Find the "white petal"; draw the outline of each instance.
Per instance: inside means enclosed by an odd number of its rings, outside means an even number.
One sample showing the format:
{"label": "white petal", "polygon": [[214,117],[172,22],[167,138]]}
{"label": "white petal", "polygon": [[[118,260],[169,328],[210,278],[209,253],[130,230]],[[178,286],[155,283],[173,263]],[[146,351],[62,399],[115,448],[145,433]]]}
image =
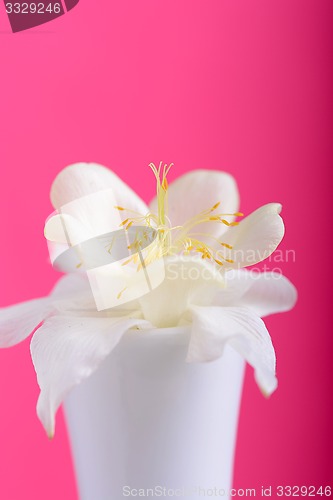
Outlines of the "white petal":
{"label": "white petal", "polygon": [[91,318],[55,316],[46,320],[42,327],[37,330],[31,342],[31,353],[41,391],[38,401],[37,408],[38,415],[50,437],[54,436],[55,420],[55,413],[70,389],[81,382],[92,374],[118,343],[124,333],[132,327],[146,322],[135,319],[125,318]]}
{"label": "white petal", "polygon": [[[104,259],[107,252],[106,247],[113,240],[106,237],[112,233],[125,231],[121,224],[129,218],[135,218],[139,215],[146,215],[148,211],[146,204],[114,173],[101,165],[78,163],[65,168],[56,178],[51,189],[51,201],[60,214],[52,217],[46,222],[45,233],[47,239],[53,242],[50,251],[52,262],[61,250],[60,244],[66,243],[68,248],[84,242],[92,242],[92,238],[100,237],[105,235],[106,241],[96,241],[94,253],[97,258],[101,254]],[[67,262],[59,262],[57,258],[57,267],[67,270]],[[70,254],[65,257],[70,259],[74,256]]]}
{"label": "white petal", "polygon": [[275,375],[275,368],[276,362],[274,349],[268,332],[262,320],[253,313],[245,308],[227,307],[193,307],[193,320],[191,337],[187,360],[189,362],[203,362],[212,361],[222,356],[225,345],[229,343],[234,349],[238,351],[255,370],[255,378],[260,388],[266,395],[270,395],[277,387],[277,381]]}
{"label": "white petal", "polygon": [[49,298],[40,298],[0,309],[0,347],[9,347],[19,343],[27,338],[34,330],[48,315],[52,310]]}
{"label": "white petal", "polygon": [[45,224],[44,231],[44,235],[47,240],[49,254],[52,265],[59,271],[67,273],[76,271],[79,272],[84,269],[82,265],[82,257],[79,244],[92,238],[93,234],[89,226],[85,226],[78,218],[65,213],[66,214],[57,214],[48,218]]}
{"label": "white petal", "polygon": [[47,240],[61,244],[65,244],[67,247],[76,245],[92,237],[89,227],[85,226],[76,218],[66,213],[64,214],[57,214],[52,216],[46,221],[44,229],[44,235]]}
{"label": "white petal", "polygon": [[[236,182],[230,174],[224,172],[207,170],[194,170],[178,178],[169,185],[168,194],[168,216],[173,226],[183,225],[187,221],[201,212],[210,208],[218,202],[222,202],[216,211],[226,213],[234,213],[238,211],[239,203],[239,196]],[[212,235],[221,234],[221,230],[227,227],[220,224],[211,222],[199,225],[194,230],[201,232],[208,233]],[[150,204],[151,211],[157,214],[157,201],[155,197]],[[234,217],[229,217],[228,220],[232,221]]]}
{"label": "white petal", "polygon": [[220,272],[207,261],[205,261],[200,258],[173,257],[165,259],[165,278],[161,285],[149,293],[138,299],[145,319],[149,320],[155,327],[169,327],[179,325],[184,315],[191,305],[210,305],[216,293],[224,284],[223,278]]}
{"label": "white petal", "polygon": [[93,296],[86,274],[79,274],[73,273],[64,276],[58,281],[51,293],[51,298],[53,306],[56,311],[66,315],[81,313],[85,315],[92,313],[97,313],[96,305]]}
{"label": "white petal", "polygon": [[232,268],[250,266],[265,259],[271,255],[280,243],[284,235],[284,226],[283,221],[279,214],[282,208],[280,204],[276,203],[271,203],[261,207],[242,220],[239,225],[229,228],[227,232],[222,235],[222,241],[234,247],[230,252],[224,252],[236,263],[232,264],[225,263],[224,268]]}
{"label": "white petal", "polygon": [[36,327],[50,315],[60,308],[58,307],[66,304],[67,309],[74,303],[78,301],[82,304],[84,297],[86,305],[89,295],[90,299],[90,304],[94,302],[87,278],[81,275],[69,275],[61,278],[56,284],[49,297],[31,300],[0,309],[0,347],[9,347],[23,341],[34,331]]}
{"label": "white petal", "polygon": [[[60,279],[53,290],[51,296],[53,308],[59,313],[65,316],[81,316],[85,317],[88,315],[92,317],[120,317],[127,316],[133,318],[143,318],[137,301],[132,301],[112,308],[112,310],[98,311],[91,287],[86,274],[73,274],[75,273],[64,276]],[[111,279],[110,288],[114,286]]]}
{"label": "white petal", "polygon": [[226,287],[219,291],[214,301],[214,305],[225,306],[237,306],[248,307],[256,314],[261,317],[276,313],[288,311],[293,308],[297,300],[297,291],[293,284],[284,276],[275,272],[266,272],[262,273],[244,270],[231,270],[225,274]]}
{"label": "white petal", "polygon": [[[57,270],[65,272],[81,272],[87,269],[101,265],[107,262],[111,261],[112,257],[107,248],[109,240],[112,236],[103,237],[99,238],[99,236],[108,233],[120,232],[119,227],[121,221],[112,201],[108,208],[104,209],[97,205],[98,199],[93,200],[87,200],[90,202],[85,207],[80,204],[76,217],[65,213],[55,215],[49,218],[46,223],[44,229],[44,234],[48,242],[48,246],[51,262]],[[104,216],[112,211],[116,212],[114,221],[111,221],[109,216]],[[103,192],[104,196],[109,197],[109,192]],[[97,194],[96,198],[100,199],[99,193]],[[96,218],[99,223],[94,223]],[[94,228],[90,225],[93,224]]]}
{"label": "white petal", "polygon": [[63,299],[67,297],[74,296],[79,293],[85,292],[89,292],[91,293],[88,280],[86,274],[79,274],[73,273],[61,277],[57,282],[52,290],[51,294],[54,300],[58,298]]}
{"label": "white petal", "polygon": [[67,167],[60,172],[54,181],[52,186],[50,195],[53,206],[57,209],[66,204],[81,197],[107,189],[112,189],[118,205],[145,214],[147,211],[147,206],[135,192],[120,179],[117,175],[107,168],[101,165],[93,163],[77,163]]}
{"label": "white petal", "polygon": [[70,297],[81,293],[88,288],[87,279],[81,276],[68,275],[60,279],[54,288],[49,297],[40,298],[7,307],[0,310],[0,347],[9,347],[18,343],[26,339],[44,319],[55,311],[55,302],[60,299],[68,302]]}

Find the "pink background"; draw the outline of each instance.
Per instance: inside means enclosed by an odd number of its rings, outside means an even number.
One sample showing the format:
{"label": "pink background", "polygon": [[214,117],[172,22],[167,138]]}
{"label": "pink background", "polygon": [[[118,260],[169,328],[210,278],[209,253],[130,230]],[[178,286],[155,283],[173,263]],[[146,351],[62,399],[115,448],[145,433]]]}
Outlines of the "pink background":
{"label": "pink background", "polygon": [[[142,0],[138,1],[82,0],[73,11],[45,26],[13,35],[2,5],[0,11],[0,50],[1,84],[0,105],[1,176],[0,193],[1,226],[0,269],[1,277],[0,306],[47,294],[58,276],[47,262],[47,251],[43,236],[43,221],[52,209],[47,195],[53,178],[62,167],[76,161],[98,161],[111,167],[148,200],[154,193],[154,181],[146,163],[153,161],[175,162],[171,179],[193,168],[219,168],[230,172],[237,178],[242,198],[241,209],[246,213],[269,201],[282,201],[287,229],[283,248],[296,251],[296,261],[282,264],[283,272],[299,287],[299,303],[291,313],[271,317],[267,321],[277,351],[279,389],[268,402],[261,396],[248,369],[241,415],[235,470],[235,486],[246,488],[264,485],[328,485],[332,478],[332,333],[328,311],[331,289],[328,275],[331,214],[329,202],[332,120],[332,32],[333,4],[331,0]],[[62,414],[58,413],[56,438],[50,443],[34,413],[38,390],[27,341],[13,349],[0,351],[0,498],[4,500],[52,500],[77,498],[67,439]]]}

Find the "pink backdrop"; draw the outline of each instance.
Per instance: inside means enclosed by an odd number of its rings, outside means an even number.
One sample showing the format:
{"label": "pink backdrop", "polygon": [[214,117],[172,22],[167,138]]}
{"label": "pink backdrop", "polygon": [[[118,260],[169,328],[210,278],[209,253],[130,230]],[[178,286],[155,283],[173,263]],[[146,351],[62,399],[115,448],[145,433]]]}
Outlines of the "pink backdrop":
{"label": "pink backdrop", "polygon": [[[332,120],[332,32],[333,4],[331,0],[143,0],[139,1],[81,0],[77,7],[63,17],[31,31],[12,34],[2,5],[0,9],[0,47],[1,87],[0,102],[1,180],[0,189],[1,231],[0,262],[1,281],[0,306],[47,294],[58,276],[47,262],[47,250],[43,238],[43,221],[52,209],[47,195],[53,178],[62,167],[75,161],[96,161],[110,166],[148,200],[154,193],[154,181],[146,163],[153,161],[175,162],[171,179],[192,168],[219,168],[230,172],[238,179],[242,200],[241,209],[246,213],[269,201],[282,201],[287,230],[283,248],[296,251],[296,262],[282,263],[283,272],[299,287],[299,302],[293,312],[267,319],[277,352],[280,388],[268,402],[261,396],[248,369],[241,415],[235,472],[235,486],[245,488],[266,485],[327,485],[332,480],[332,338],[328,310],[331,291],[328,276],[331,213],[329,203]],[[0,351],[0,498],[4,500],[52,500],[77,498],[65,429],[62,415],[58,413],[56,438],[50,443],[34,413],[38,390],[27,341],[14,349]]]}

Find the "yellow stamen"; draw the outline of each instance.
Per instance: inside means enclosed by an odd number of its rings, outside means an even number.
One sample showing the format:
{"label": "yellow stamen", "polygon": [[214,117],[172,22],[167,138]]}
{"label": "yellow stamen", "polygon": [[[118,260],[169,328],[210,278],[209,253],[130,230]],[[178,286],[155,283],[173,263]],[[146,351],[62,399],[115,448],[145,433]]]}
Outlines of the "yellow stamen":
{"label": "yellow stamen", "polygon": [[[149,165],[156,179],[157,205],[157,214],[151,213],[144,215],[120,206],[114,206],[118,210],[125,210],[134,214],[134,217],[129,217],[122,222],[119,226],[126,226],[125,229],[129,229],[134,223],[141,226],[144,225],[156,231],[157,237],[149,246],[144,259],[139,260],[137,255],[138,249],[145,248],[148,237],[144,232],[139,240],[126,247],[134,254],[121,265],[125,265],[131,262],[137,264],[138,271],[145,265],[149,264],[155,260],[171,254],[182,252],[187,255],[193,252],[200,254],[202,259],[214,260],[219,266],[223,266],[225,262],[233,264],[234,260],[227,255],[216,258],[214,255],[217,250],[207,242],[207,238],[214,240],[217,244],[230,251],[233,249],[232,245],[220,241],[212,235],[205,233],[196,233],[191,230],[207,222],[212,223],[223,224],[229,227],[237,226],[240,223],[236,221],[229,222],[226,217],[243,217],[243,212],[227,213],[219,213],[211,214],[221,205],[220,200],[208,209],[201,212],[187,221],[184,225],[172,227],[167,215],[168,211],[168,183],[167,176],[173,164],[168,165],[160,162],[157,168],[153,162]],[[197,238],[200,234],[204,236],[204,242]]]}
{"label": "yellow stamen", "polygon": [[127,260],[126,261],[122,263],[122,266],[129,264],[132,260],[133,262],[133,256]]}
{"label": "yellow stamen", "polygon": [[230,223],[226,220],[225,219],[221,219],[221,222],[227,226],[230,226],[232,224]]}
{"label": "yellow stamen", "polygon": [[221,222],[229,227],[236,226],[240,223],[238,222],[228,222],[227,220],[223,219],[221,219]]}
{"label": "yellow stamen", "polygon": [[125,225],[129,222],[129,218],[126,219],[120,223],[120,226],[124,226]]}
{"label": "yellow stamen", "polygon": [[118,299],[120,299],[122,295],[127,288],[126,286],[125,288],[118,293],[117,298]]}

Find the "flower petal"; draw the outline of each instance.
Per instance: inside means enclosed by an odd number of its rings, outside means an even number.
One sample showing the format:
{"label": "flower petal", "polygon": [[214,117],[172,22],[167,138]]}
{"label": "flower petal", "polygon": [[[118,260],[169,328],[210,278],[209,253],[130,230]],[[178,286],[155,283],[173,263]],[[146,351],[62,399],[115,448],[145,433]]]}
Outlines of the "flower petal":
{"label": "flower petal", "polygon": [[191,338],[187,358],[187,362],[203,362],[212,361],[222,356],[226,343],[228,343],[245,358],[255,371],[255,378],[260,388],[264,394],[269,395],[276,389],[277,385],[275,374],[275,368],[276,362],[274,349],[268,332],[262,320],[251,311],[244,308],[232,307],[192,307],[193,319]]}
{"label": "flower petal", "polygon": [[94,235],[90,233],[90,228],[85,226],[76,218],[69,214],[57,214],[49,217],[44,226],[44,236],[48,241],[66,245],[66,247],[76,245],[88,239]]}
{"label": "flower petal", "polygon": [[57,282],[51,291],[51,295],[54,300],[59,299],[63,299],[68,297],[75,296],[83,292],[91,293],[88,280],[85,274],[72,273],[61,277]]}
{"label": "flower petal", "polygon": [[97,309],[89,283],[86,274],[71,273],[62,277],[56,284],[51,293],[51,299],[55,311],[64,315],[77,315],[81,314],[84,315],[97,313]]}
{"label": "flower petal", "polygon": [[83,290],[87,291],[89,289],[87,280],[84,276],[78,275],[69,275],[61,278],[57,283],[48,297],[39,298],[28,301],[0,309],[0,347],[10,347],[26,339],[45,318],[54,313],[56,309],[56,305],[58,301],[69,303],[70,298],[82,294]]}
{"label": "flower petal", "polygon": [[234,248],[226,254],[235,262],[233,264],[225,263],[224,268],[246,267],[262,261],[271,255],[280,243],[284,235],[284,226],[283,221],[279,214],[282,208],[280,204],[276,203],[271,203],[261,207],[249,215],[236,226],[229,228],[227,232],[223,234],[223,241]]}
{"label": "flower petal", "polygon": [[[148,208],[144,202],[114,173],[101,165],[78,163],[65,168],[56,178],[51,189],[51,200],[57,212],[47,220],[44,232],[48,242],[50,258],[53,265],[59,270],[66,272],[73,272],[79,268],[94,267],[111,258],[108,248],[112,246],[116,234],[124,232],[124,223],[130,218],[147,215]],[[84,243],[82,248],[77,246]]]}
{"label": "flower petal", "polygon": [[293,308],[297,300],[297,291],[293,284],[282,274],[274,272],[264,272],[262,273],[242,269],[238,270],[231,270],[225,274],[226,287],[219,291],[214,301],[214,305],[225,306],[235,306],[248,307],[256,314],[261,317],[276,313],[288,311]]}
{"label": "flower petal", "polygon": [[104,237],[105,241],[95,241],[95,247],[94,253],[97,257],[101,255],[105,258],[107,253],[106,246],[112,242],[113,234],[123,230],[124,221],[134,217],[147,214],[148,208],[144,202],[115,174],[110,170],[100,165],[92,163],[88,164],[78,163],[68,167],[58,174],[51,188],[51,201],[58,212],[46,221],[45,236],[50,241],[49,248],[52,264],[56,259],[56,267],[63,271],[73,270],[66,260],[76,261],[75,253],[68,252],[59,259],[60,254],[67,249],[84,242],[93,242],[93,238]]}
{"label": "flower petal", "polygon": [[[116,213],[114,224],[109,218],[104,216],[113,210],[116,211],[112,202],[108,204],[108,209],[102,210],[93,200],[89,200],[89,204],[84,207],[80,205],[77,217],[64,213],[58,214],[51,217],[47,220],[44,229],[44,234],[47,240],[50,259],[54,267],[58,270],[65,272],[81,272],[88,269],[102,265],[112,260],[112,256],[108,251],[108,245],[110,240],[115,239],[115,234],[119,233],[119,227],[121,220]],[[94,224],[94,230],[89,224],[95,220],[96,215],[98,219],[98,223]],[[108,197],[109,193],[104,191],[103,195]],[[84,219],[87,225],[82,224]],[[107,233],[109,235],[98,237]]]}
{"label": "flower petal", "polygon": [[149,321],[156,327],[164,327],[177,326],[184,319],[184,315],[191,305],[210,305],[216,293],[224,284],[224,280],[220,272],[214,266],[200,258],[180,257],[171,257],[165,259],[165,279],[160,285],[149,293],[138,299],[145,319]]}
{"label": "flower petal", "polygon": [[54,316],[50,318],[36,331],[31,343],[31,353],[41,391],[37,405],[37,413],[50,438],[54,435],[55,421],[55,414],[67,393],[75,386],[91,375],[105,358],[113,349],[126,331],[134,326],[148,323],[141,320],[126,318],[103,318]]}
{"label": "flower petal", "polygon": [[147,206],[135,192],[120,179],[117,175],[107,168],[101,165],[94,163],[77,163],[67,167],[61,171],[55,179],[52,186],[50,195],[53,206],[57,209],[70,202],[90,194],[108,189],[112,189],[118,205],[145,214],[147,211]]}
{"label": "flower petal", "polygon": [[[218,202],[222,202],[217,211],[225,213],[233,213],[237,212],[239,205],[239,196],[236,182],[230,174],[221,171],[203,170],[194,170],[178,178],[168,186],[168,216],[173,226],[183,225],[191,218],[208,209]],[[227,228],[217,223],[210,223],[201,224],[194,229],[197,231],[212,235],[221,234],[221,229]],[[155,197],[150,204],[151,211],[157,213],[157,199]],[[233,217],[229,217],[228,220],[233,220]]]}
{"label": "flower petal", "polygon": [[19,343],[26,339],[34,330],[50,313],[52,309],[49,298],[47,297],[32,300],[0,309],[0,347],[9,347]]}
{"label": "flower petal", "polygon": [[[65,276],[60,279],[53,290],[51,295],[52,303],[54,310],[64,316],[81,316],[85,317],[88,315],[92,317],[121,317],[125,316],[133,318],[142,318],[142,314],[139,305],[137,301],[126,302],[125,304],[112,307],[112,310],[108,309],[104,311],[98,311],[90,283],[86,274],[78,274],[74,273]],[[112,278],[110,284],[111,290],[114,285],[112,282]]]}

